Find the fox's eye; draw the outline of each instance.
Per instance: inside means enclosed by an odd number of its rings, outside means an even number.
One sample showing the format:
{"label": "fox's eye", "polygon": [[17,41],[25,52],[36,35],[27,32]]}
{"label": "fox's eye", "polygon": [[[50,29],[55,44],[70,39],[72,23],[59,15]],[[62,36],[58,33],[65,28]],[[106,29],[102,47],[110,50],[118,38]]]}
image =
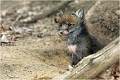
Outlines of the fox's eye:
{"label": "fox's eye", "polygon": [[60,29],[62,26],[60,23],[59,26],[58,25],[57,30],[61,30]]}
{"label": "fox's eye", "polygon": [[59,24],[59,27],[62,27],[62,24]]}
{"label": "fox's eye", "polygon": [[73,25],[69,23],[68,26],[69,26]]}
{"label": "fox's eye", "polygon": [[70,24],[69,22],[68,26],[74,26],[74,24]]}

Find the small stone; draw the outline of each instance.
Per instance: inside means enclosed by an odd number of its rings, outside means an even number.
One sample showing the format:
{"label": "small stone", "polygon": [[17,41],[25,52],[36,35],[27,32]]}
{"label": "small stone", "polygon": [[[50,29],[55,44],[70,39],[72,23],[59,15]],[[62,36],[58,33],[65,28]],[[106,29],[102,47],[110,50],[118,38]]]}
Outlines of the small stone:
{"label": "small stone", "polygon": [[45,29],[43,29],[42,33],[44,34],[45,33],[49,30]]}
{"label": "small stone", "polygon": [[50,42],[46,42],[46,45],[50,45]]}
{"label": "small stone", "polygon": [[116,10],[115,13],[118,15],[120,15],[120,10]]}
{"label": "small stone", "polygon": [[10,42],[6,36],[4,35],[3,34],[0,40],[0,42],[7,42],[5,43]]}

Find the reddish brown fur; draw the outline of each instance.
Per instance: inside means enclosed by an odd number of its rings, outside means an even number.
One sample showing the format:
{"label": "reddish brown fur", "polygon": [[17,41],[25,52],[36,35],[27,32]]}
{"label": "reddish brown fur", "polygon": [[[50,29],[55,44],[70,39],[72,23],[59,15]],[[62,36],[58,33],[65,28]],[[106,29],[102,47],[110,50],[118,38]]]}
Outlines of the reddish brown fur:
{"label": "reddish brown fur", "polygon": [[57,17],[55,21],[59,23],[62,23],[69,24],[69,23],[74,25],[78,25],[80,22],[79,18],[77,18],[74,14],[67,12],[69,13],[64,13],[63,15],[58,18]]}

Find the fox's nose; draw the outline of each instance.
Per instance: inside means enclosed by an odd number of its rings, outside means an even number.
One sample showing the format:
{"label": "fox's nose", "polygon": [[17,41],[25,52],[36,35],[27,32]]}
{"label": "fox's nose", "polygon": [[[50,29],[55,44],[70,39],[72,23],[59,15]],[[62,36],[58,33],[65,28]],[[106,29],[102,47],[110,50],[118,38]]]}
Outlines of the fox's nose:
{"label": "fox's nose", "polygon": [[64,30],[66,31],[59,31],[59,35],[67,36],[69,34],[68,31]]}
{"label": "fox's nose", "polygon": [[63,34],[63,31],[61,31],[60,34]]}
{"label": "fox's nose", "polygon": [[63,34],[63,31],[60,31],[59,33],[60,35]]}

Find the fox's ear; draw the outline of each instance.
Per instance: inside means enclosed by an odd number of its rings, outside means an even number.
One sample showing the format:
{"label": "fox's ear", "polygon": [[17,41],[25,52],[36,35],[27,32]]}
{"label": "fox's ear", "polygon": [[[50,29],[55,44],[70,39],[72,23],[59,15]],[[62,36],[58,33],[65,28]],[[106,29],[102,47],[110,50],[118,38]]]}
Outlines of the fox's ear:
{"label": "fox's ear", "polygon": [[55,23],[59,23],[61,20],[61,18],[59,18],[65,13],[61,10],[59,10],[59,16],[58,14],[59,17],[55,17],[54,20]]}
{"label": "fox's ear", "polygon": [[78,10],[75,12],[75,14],[76,16],[81,19],[84,19],[84,9],[82,8]]}
{"label": "fox's ear", "polygon": [[59,23],[61,21],[60,17],[55,17],[54,20],[55,23]]}

